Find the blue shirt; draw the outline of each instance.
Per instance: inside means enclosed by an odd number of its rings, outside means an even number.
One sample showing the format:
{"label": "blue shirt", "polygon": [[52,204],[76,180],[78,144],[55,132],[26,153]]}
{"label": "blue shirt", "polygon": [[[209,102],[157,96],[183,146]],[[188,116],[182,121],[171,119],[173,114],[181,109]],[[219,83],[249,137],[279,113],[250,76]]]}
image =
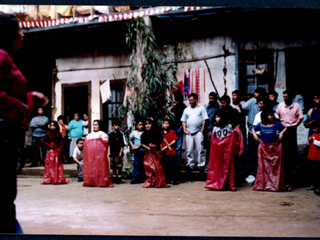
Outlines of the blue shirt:
{"label": "blue shirt", "polygon": [[278,140],[280,132],[286,127],[279,121],[275,121],[274,125],[269,127],[263,126],[261,122],[257,124],[254,128],[257,134],[259,139],[260,139],[264,142],[275,142]]}
{"label": "blue shirt", "polygon": [[68,126],[69,130],[68,136],[72,138],[81,138],[83,135],[83,131],[82,120],[80,120],[76,121],[74,118],[73,120],[69,122]]}
{"label": "blue shirt", "polygon": [[212,131],[213,130],[214,120],[214,116],[217,110],[220,109],[221,106],[220,106],[219,102],[214,102],[216,103],[212,104],[209,102],[206,108],[207,113],[209,120],[208,126],[207,127],[207,131],[208,133]]}
{"label": "blue shirt", "polygon": [[[130,140],[128,141],[133,142],[134,147],[136,147],[140,145],[141,143],[141,136],[143,132],[144,131],[135,130],[130,134],[129,139]],[[140,151],[146,151],[146,149],[140,146],[137,150]]]}
{"label": "blue shirt", "polygon": [[45,116],[37,116],[33,118],[32,119],[30,123],[30,127],[32,130],[32,136],[35,137],[44,137],[48,129],[48,127],[49,119]]}
{"label": "blue shirt", "polygon": [[260,110],[257,100],[254,98],[252,98],[250,99],[242,105],[242,108],[247,112],[248,116],[248,125],[249,133],[251,133],[255,116]]}
{"label": "blue shirt", "polygon": [[201,131],[203,122],[204,121],[208,119],[208,116],[206,111],[205,108],[199,105],[197,105],[197,106],[193,108],[190,106],[185,109],[181,118],[181,121],[186,123],[186,130],[191,134],[197,133],[197,132]]}

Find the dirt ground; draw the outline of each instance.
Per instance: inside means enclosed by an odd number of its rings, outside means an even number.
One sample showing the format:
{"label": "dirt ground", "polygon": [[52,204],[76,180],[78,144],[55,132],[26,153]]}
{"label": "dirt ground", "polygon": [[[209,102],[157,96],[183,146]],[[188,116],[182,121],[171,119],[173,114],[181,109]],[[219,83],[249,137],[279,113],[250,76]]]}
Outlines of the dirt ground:
{"label": "dirt ground", "polygon": [[67,185],[41,185],[42,177],[19,177],[18,182],[18,195],[16,200],[17,216],[25,234],[91,235],[168,236],[220,236],[273,237],[320,237],[320,197],[304,188],[297,188],[290,192],[265,192],[251,191],[251,184],[244,184],[234,192],[228,191],[213,191],[205,189],[205,181],[188,182],[165,189],[142,189],[142,184],[130,185],[127,179],[124,184],[117,185],[113,188],[100,188],[84,187],[73,178]]}

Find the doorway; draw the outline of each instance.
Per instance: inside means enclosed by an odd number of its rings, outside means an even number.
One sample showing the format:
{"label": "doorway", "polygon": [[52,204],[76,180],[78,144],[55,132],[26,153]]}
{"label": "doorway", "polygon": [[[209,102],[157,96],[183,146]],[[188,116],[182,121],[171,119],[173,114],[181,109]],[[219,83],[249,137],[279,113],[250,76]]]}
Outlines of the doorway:
{"label": "doorway", "polygon": [[[62,103],[63,114],[65,117],[68,124],[74,117],[74,113],[78,113],[81,120],[82,118],[83,120],[83,115],[84,113],[88,114],[89,117],[90,115],[90,110],[89,106],[90,102],[90,97],[91,95],[89,91],[90,87],[90,83],[84,83],[86,84],[76,85],[68,85],[66,84],[62,86],[62,98],[63,96]],[[89,132],[90,130],[90,125],[89,127]]]}

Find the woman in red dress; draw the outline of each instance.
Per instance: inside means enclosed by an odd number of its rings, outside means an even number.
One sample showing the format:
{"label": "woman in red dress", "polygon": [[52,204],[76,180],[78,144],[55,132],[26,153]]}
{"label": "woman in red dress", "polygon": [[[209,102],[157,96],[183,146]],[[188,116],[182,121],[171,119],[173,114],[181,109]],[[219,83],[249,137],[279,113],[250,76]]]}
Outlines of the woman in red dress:
{"label": "woman in red dress", "polygon": [[44,179],[42,184],[64,184],[70,181],[63,176],[63,166],[61,157],[61,153],[63,146],[63,139],[60,131],[58,122],[52,120],[49,125],[49,129],[43,139],[44,144],[48,150],[45,161],[45,168]]}

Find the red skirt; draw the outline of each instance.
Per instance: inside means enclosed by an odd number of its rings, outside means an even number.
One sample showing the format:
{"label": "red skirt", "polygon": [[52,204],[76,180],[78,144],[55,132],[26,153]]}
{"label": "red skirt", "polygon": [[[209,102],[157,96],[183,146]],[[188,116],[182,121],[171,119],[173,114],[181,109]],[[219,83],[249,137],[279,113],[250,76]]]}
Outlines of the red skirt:
{"label": "red skirt", "polygon": [[207,179],[205,188],[208,188],[212,190],[218,190],[229,189],[235,191],[234,162],[235,151],[236,145],[236,139],[233,132],[221,139],[217,138],[213,135],[211,135],[211,140],[209,160],[209,169],[207,175]]}
{"label": "red skirt", "polygon": [[166,178],[164,174],[163,168],[161,164],[161,152],[159,151],[147,151],[144,158],[144,165],[146,177],[147,178],[144,185],[141,187],[146,188],[151,187],[164,188],[171,187],[170,185],[166,184]]}
{"label": "red skirt", "polygon": [[83,186],[104,187],[114,187],[110,180],[109,168],[109,164],[107,156],[108,146],[108,141],[100,139],[84,139],[83,156],[83,172],[82,172],[84,183],[83,181]]}
{"label": "red skirt", "polygon": [[284,170],[282,164],[282,143],[271,143],[268,145],[264,144],[263,141],[259,140],[258,155],[258,166],[257,173],[254,186],[253,186],[252,190],[264,190],[275,191],[290,190],[290,186],[285,182],[284,175]]}
{"label": "red skirt", "polygon": [[66,179],[63,175],[63,165],[61,162],[61,158],[56,149],[51,149],[47,152],[45,162],[45,169],[44,178],[42,184],[65,184],[69,182],[71,180]]}

